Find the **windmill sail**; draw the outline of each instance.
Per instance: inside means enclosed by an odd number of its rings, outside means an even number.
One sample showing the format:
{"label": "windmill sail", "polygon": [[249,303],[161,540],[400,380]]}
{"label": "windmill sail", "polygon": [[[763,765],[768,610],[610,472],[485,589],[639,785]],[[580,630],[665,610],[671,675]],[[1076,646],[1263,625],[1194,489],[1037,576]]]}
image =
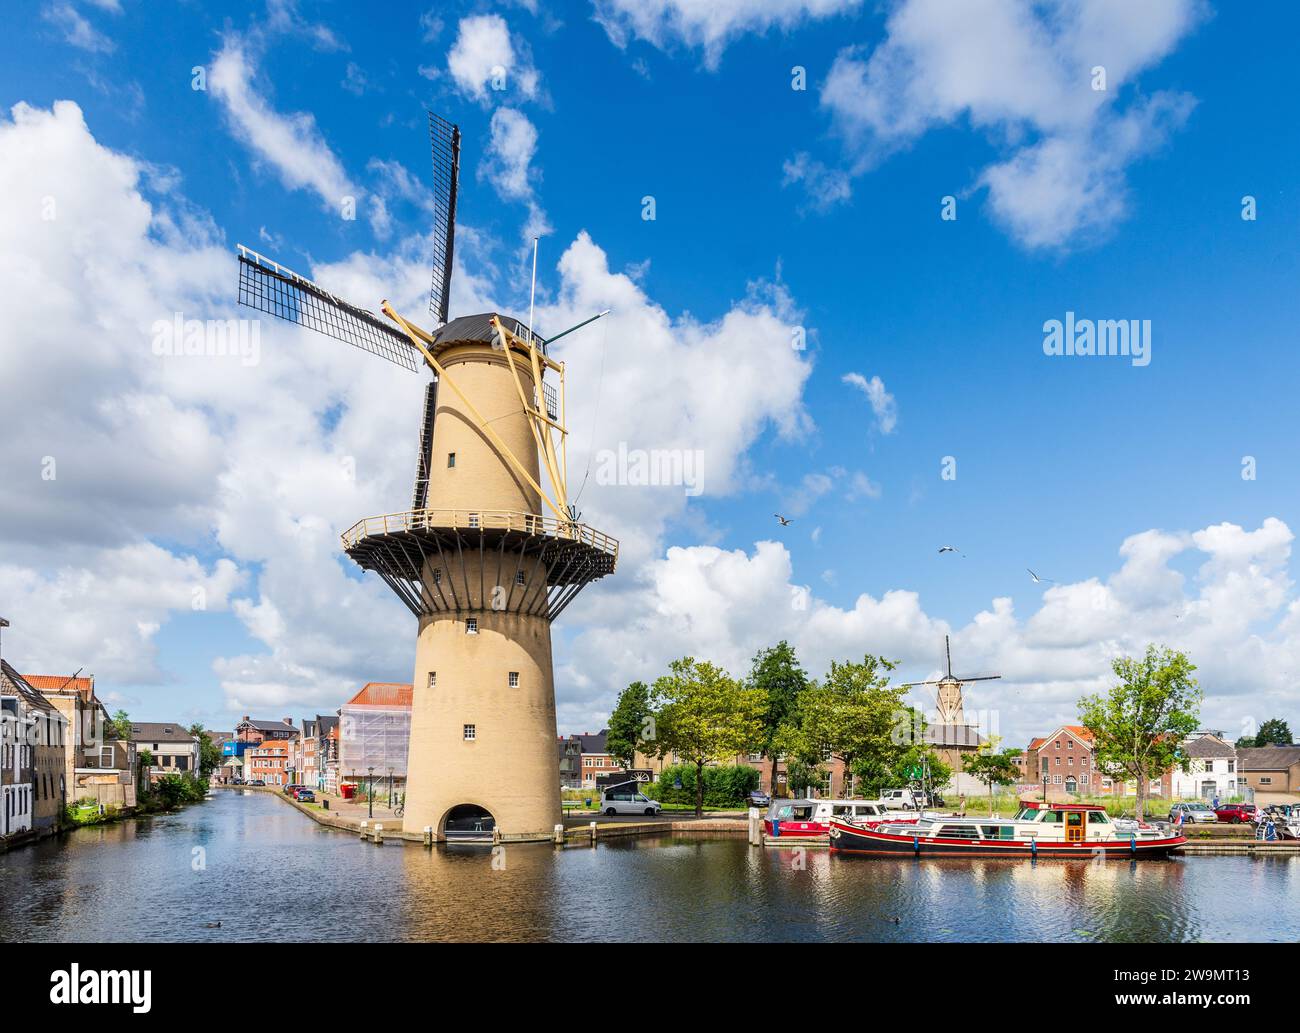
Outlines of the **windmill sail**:
{"label": "windmill sail", "polygon": [[239,244],[239,303],[312,329],[384,358],[413,372],[420,372],[423,358],[406,335],[371,312],[341,300],[311,281]]}
{"label": "windmill sail", "polygon": [[430,381],[426,386],[416,476],[413,496],[412,509],[418,511],[427,508],[428,487],[432,456],[433,430],[437,401],[437,379]]}
{"label": "windmill sail", "polygon": [[460,128],[432,113],[428,112],[430,137],[432,148],[434,216],[433,237],[433,266],[430,311],[436,318],[439,327],[448,322],[450,285],[453,265],[454,241],[460,147]]}

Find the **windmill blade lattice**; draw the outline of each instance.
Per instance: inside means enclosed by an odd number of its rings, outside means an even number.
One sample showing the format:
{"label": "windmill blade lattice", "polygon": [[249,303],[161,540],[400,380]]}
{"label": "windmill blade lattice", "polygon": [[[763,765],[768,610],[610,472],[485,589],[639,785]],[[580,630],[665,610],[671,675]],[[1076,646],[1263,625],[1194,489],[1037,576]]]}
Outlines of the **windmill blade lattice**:
{"label": "windmill blade lattice", "polygon": [[433,233],[433,263],[430,311],[436,318],[439,327],[448,322],[450,287],[453,264],[455,224],[461,135],[458,127],[429,111],[428,116],[432,153],[434,220]]}
{"label": "windmill blade lattice", "polygon": [[239,303],[319,332],[386,359],[413,372],[422,370],[422,357],[406,335],[371,312],[341,300],[309,280],[239,244]]}

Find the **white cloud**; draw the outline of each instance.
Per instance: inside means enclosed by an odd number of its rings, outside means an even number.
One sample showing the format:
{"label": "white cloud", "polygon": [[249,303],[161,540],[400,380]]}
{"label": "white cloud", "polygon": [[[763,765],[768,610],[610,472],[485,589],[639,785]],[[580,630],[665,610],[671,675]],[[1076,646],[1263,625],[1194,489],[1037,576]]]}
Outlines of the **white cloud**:
{"label": "white cloud", "polygon": [[895,430],[898,420],[897,404],[893,395],[888,392],[880,376],[873,376],[869,379],[856,372],[849,372],[842,377],[842,382],[856,388],[866,396],[874,414],[877,426],[881,433],[888,435]]}
{"label": "white cloud", "polygon": [[513,92],[523,99],[532,100],[540,93],[540,75],[532,63],[525,46],[513,39],[507,22],[499,14],[468,16],[459,21],[457,37],[448,54],[447,68],[457,89],[464,95],[486,105],[499,88],[504,96]]}
{"label": "white cloud", "polygon": [[325,208],[339,213],[345,197],[357,197],[359,192],[349,179],[340,161],[321,135],[312,115],[304,112],[285,114],[278,113],[251,85],[258,75],[254,60],[238,37],[230,36],[213,61],[208,79],[210,90],[222,105],[233,134],[250,148],[257,157],[271,165],[287,188],[309,190],[317,195]]}
{"label": "white cloud", "polygon": [[57,2],[48,5],[42,11],[43,19],[55,26],[62,32],[65,42],[74,47],[92,53],[110,53],[116,48],[112,40],[97,29],[69,2]]}
{"label": "white cloud", "polygon": [[[150,352],[155,319],[253,317],[232,303],[235,261],[210,224],[185,204],[179,179],[96,144],[75,104],[61,103],[52,112],[21,106],[0,127],[0,296],[11,318],[0,328],[0,370],[11,400],[5,450],[0,450],[0,523],[7,529],[3,578],[14,626],[5,646],[47,669],[85,664],[113,692],[115,680],[157,679],[156,649],[173,614],[192,605],[186,587],[208,583],[208,610],[233,613],[256,646],[221,657],[214,667],[229,706],[239,712],[334,706],[365,679],[408,676],[414,623],[378,579],[362,576],[340,553],[338,533],[362,516],[401,508],[409,500],[422,380],[342,344],[273,319],[261,320],[260,360],[255,366],[209,356],[165,358]],[[570,472],[575,493],[591,449],[631,446],[703,450],[705,492],[719,494],[747,486],[746,450],[767,430],[796,436],[808,425],[800,397],[811,366],[788,342],[798,314],[782,288],[757,283],[712,322],[668,314],[626,275],[610,271],[605,253],[584,233],[559,258],[555,289],[538,311],[545,327],[559,329],[608,307],[610,317],[557,343],[555,354],[569,366]],[[579,504],[594,525],[622,538],[625,575],[568,611],[599,622],[637,610],[636,571],[659,554],[667,527],[696,519],[682,488],[603,485],[590,480]],[[422,314],[428,302],[428,240],[403,237],[381,255],[360,252],[303,271],[341,296],[372,308],[386,295],[399,310]],[[464,313],[518,305],[519,294],[501,299],[466,259],[499,247],[465,223],[453,286],[453,308]],[[73,619],[47,619],[40,599],[66,601],[83,585]],[[398,167],[374,168],[396,199],[409,190]],[[44,456],[58,459],[57,480],[41,480]],[[54,197],[58,218],[42,222],[42,198]],[[740,416],[716,403],[725,393]],[[47,629],[33,638],[34,614]]]}
{"label": "white cloud", "polygon": [[632,38],[640,38],[664,50],[676,42],[702,50],[706,67],[716,68],[727,45],[744,33],[764,33],[774,28],[789,32],[806,21],[822,19],[857,9],[862,0],[681,0],[594,0],[595,16],[615,45],[624,49]]}
{"label": "white cloud", "polygon": [[[1202,0],[1166,0],[1134,5],[1113,0],[1094,3],[976,0],[956,5],[940,0],[900,0],[891,6],[884,39],[873,48],[847,46],[836,58],[822,88],[821,101],[847,146],[855,173],[862,173],[932,128],[964,123],[987,134],[1007,156],[983,171],[977,184],[989,188],[992,214],[1027,248],[1063,246],[1106,229],[1125,214],[1126,166],[1153,149],[1186,120],[1193,102],[1184,94],[1160,92],[1122,107],[1119,98],[1138,75],[1166,57],[1207,12]],[[1093,89],[1093,68],[1105,68],[1105,90]]]}
{"label": "white cloud", "polygon": [[783,187],[802,182],[814,209],[825,210],[840,202],[848,200],[851,195],[850,179],[846,171],[830,168],[820,161],[812,158],[807,152],[800,152],[783,164]]}
{"label": "white cloud", "polygon": [[[1149,641],[1188,651],[1206,696],[1202,723],[1235,735],[1273,715],[1295,715],[1294,671],[1300,656],[1300,600],[1286,571],[1293,535],[1283,522],[1271,517],[1253,532],[1225,522],[1188,535],[1149,531],[1124,540],[1120,567],[1109,576],[1053,586],[1043,593],[1041,606],[1027,617],[1017,617],[1013,600],[999,596],[962,626],[928,615],[915,591],[897,590],[859,595],[849,607],[836,606],[816,597],[798,580],[784,544],[758,541],[751,552],[704,546],[671,549],[646,565],[637,586],[649,596],[635,614],[581,633],[572,644],[558,680],[572,688],[565,710],[573,726],[598,723],[628,680],[650,678],[681,654],[709,658],[740,675],[759,649],[788,638],[811,674],[821,676],[832,659],[855,659],[867,651],[901,661],[900,678],[931,677],[940,671],[943,635],[951,633],[954,662],[960,673],[1001,672],[1003,680],[968,684],[965,694],[968,716],[987,711],[1011,746],[1077,718],[1077,699],[1110,685],[1110,660],[1120,654],[1141,654]],[[1190,551],[1203,559],[1190,592],[1169,563]],[[584,683],[577,671],[602,671],[599,682]],[[931,708],[934,700],[914,693],[915,701]]]}

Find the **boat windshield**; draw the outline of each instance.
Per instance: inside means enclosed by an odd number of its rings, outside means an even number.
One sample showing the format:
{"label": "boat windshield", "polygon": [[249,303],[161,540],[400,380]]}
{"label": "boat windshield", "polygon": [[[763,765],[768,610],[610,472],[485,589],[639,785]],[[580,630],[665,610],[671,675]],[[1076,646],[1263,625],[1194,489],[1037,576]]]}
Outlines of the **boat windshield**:
{"label": "boat windshield", "polygon": [[1107,814],[1103,811],[1090,811],[1088,814],[1088,820],[1089,824],[1110,824],[1110,820]]}
{"label": "boat windshield", "polygon": [[1040,812],[1038,808],[1025,807],[1016,815],[1015,820],[1024,821],[1035,821]]}

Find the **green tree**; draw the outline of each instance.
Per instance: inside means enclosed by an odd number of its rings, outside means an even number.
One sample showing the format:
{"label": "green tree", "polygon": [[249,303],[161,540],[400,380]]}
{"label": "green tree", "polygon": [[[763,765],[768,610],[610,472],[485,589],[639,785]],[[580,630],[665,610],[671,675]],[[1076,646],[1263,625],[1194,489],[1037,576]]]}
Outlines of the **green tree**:
{"label": "green tree", "polygon": [[118,739],[129,740],[131,736],[131,729],[132,723],[128,713],[125,709],[119,709],[113,714],[108,731],[110,735]]}
{"label": "green tree", "polygon": [[1079,701],[1079,721],[1093,733],[1098,766],[1137,782],[1136,817],[1142,821],[1150,781],[1161,776],[1180,760],[1181,743],[1198,725],[1202,693],[1192,675],[1196,668],[1184,653],[1149,645],[1143,658],[1118,657],[1111,666],[1119,682],[1106,693],[1086,696]]}
{"label": "green tree", "polygon": [[867,654],[861,663],[833,661],[826,678],[800,694],[797,707],[800,718],[797,752],[806,758],[812,753],[820,759],[827,751],[840,757],[852,784],[846,792],[852,797],[858,777],[865,776],[869,783],[882,780],[920,747],[914,732],[916,713],[902,702],[907,689],[903,686],[889,687],[887,678],[897,663]]}
{"label": "green tree", "polygon": [[[794,719],[799,695],[808,688],[808,677],[797,661],[794,649],[783,639],[775,646],[760,651],[754,658],[749,677],[749,685],[763,693],[766,703],[762,724],[761,749],[768,759],[770,766],[770,783],[772,795],[776,796],[777,778],[778,735]],[[787,766],[787,783],[790,776]]]}
{"label": "green tree", "polygon": [[1014,784],[1019,779],[1020,770],[1016,761],[1022,751],[1015,748],[998,751],[1000,737],[993,736],[973,754],[965,756],[962,761],[963,771],[983,781],[989,788],[989,815],[994,816],[994,787]]}
{"label": "green tree", "polygon": [[704,791],[703,769],[705,764],[734,759],[735,755],[755,749],[762,737],[762,720],[765,703],[761,691],[742,684],[711,663],[687,657],[671,662],[669,674],[656,679],[651,696],[655,714],[658,752],[662,756],[673,753],[696,767],[696,816],[702,815]]}
{"label": "green tree", "polygon": [[200,749],[199,774],[201,778],[208,778],[212,772],[221,766],[222,760],[221,750],[206,733],[204,727],[201,723],[195,723],[188,728],[189,734],[198,737]]}
{"label": "green tree", "polygon": [[1287,722],[1279,718],[1273,718],[1262,722],[1252,745],[1257,747],[1274,746],[1291,746],[1293,741],[1291,731]]}
{"label": "green tree", "polygon": [[651,723],[650,693],[647,686],[641,681],[634,681],[623,690],[609,719],[606,747],[608,753],[626,768],[633,767],[635,753],[646,743]]}

